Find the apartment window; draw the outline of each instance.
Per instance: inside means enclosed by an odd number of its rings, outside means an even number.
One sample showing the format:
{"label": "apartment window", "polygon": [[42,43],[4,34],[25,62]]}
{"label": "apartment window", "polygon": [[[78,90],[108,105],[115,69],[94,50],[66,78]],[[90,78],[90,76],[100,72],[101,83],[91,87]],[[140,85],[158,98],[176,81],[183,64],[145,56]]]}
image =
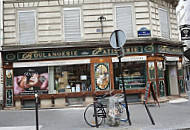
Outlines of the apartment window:
{"label": "apartment window", "polygon": [[161,9],[160,7],[159,12],[159,16],[161,31],[161,36],[164,38],[170,38],[170,34],[169,23],[168,14],[167,10]]}
{"label": "apartment window", "polygon": [[81,41],[81,24],[80,13],[80,9],[64,9],[63,13],[64,23],[63,21],[64,27],[65,41]]}
{"label": "apartment window", "polygon": [[19,11],[18,14],[18,26],[19,42],[21,44],[32,44],[36,42],[36,18],[35,11]]}
{"label": "apartment window", "polygon": [[116,13],[116,28],[119,30],[123,30],[128,38],[130,38],[134,37],[133,32],[133,27],[132,14],[132,10],[131,6],[123,6],[119,7],[115,7]]}

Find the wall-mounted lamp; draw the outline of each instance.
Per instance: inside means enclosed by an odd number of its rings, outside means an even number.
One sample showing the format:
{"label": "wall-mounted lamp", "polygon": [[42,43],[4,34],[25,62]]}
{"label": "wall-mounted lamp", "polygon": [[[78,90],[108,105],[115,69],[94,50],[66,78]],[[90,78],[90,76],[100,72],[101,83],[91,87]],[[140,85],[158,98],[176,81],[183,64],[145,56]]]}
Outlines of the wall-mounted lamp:
{"label": "wall-mounted lamp", "polygon": [[5,65],[8,66],[9,64],[10,63],[6,62]]}
{"label": "wall-mounted lamp", "polygon": [[100,20],[101,27],[102,39],[103,37],[103,32],[104,34],[103,27],[103,21],[107,19],[102,15],[97,19]]}

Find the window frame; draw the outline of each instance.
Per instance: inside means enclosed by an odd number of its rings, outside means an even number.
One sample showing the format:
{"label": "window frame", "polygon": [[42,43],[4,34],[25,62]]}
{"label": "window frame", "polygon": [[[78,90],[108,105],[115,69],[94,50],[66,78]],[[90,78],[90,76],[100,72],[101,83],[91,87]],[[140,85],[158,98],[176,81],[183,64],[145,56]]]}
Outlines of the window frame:
{"label": "window frame", "polygon": [[[22,45],[27,45],[36,44],[37,42],[37,17],[36,10],[34,9],[30,9],[32,10],[18,10],[17,13],[17,40],[16,38],[17,44]],[[26,43],[22,44],[20,42],[20,36],[19,23],[20,22],[19,15],[20,12],[34,12],[34,16],[35,22],[34,24],[35,28],[34,27],[35,35],[35,43],[29,43],[31,44]]]}
{"label": "window frame", "polygon": [[[158,7],[158,11],[159,21],[160,29],[161,37],[165,39],[171,39],[171,28],[170,24],[169,11],[166,9],[160,7],[159,9]],[[161,11],[159,10],[165,11],[167,15],[168,25],[168,27],[169,37],[163,37],[162,34],[161,26],[160,15],[159,11]]]}
{"label": "window frame", "polygon": [[117,21],[116,8],[121,7],[130,7],[131,8],[131,12],[132,20],[131,18],[132,22],[132,27],[133,33],[132,31],[133,37],[128,37],[127,36],[127,35],[125,36],[130,39],[130,38],[134,39],[133,38],[137,37],[137,35],[136,31],[137,33],[136,28],[136,22],[134,14],[134,5],[132,4],[128,4],[126,5],[115,5],[114,8],[114,29],[117,30],[118,29],[117,26]]}
{"label": "window frame", "polygon": [[[68,42],[81,42],[83,39],[83,33],[82,18],[82,11],[80,7],[75,7],[71,8],[63,8],[62,11],[62,32],[63,36],[62,34],[63,41]],[[65,21],[64,15],[64,11],[67,10],[78,10],[80,15],[79,17],[80,25],[80,40],[78,41],[66,41],[66,38],[65,33],[66,35],[65,30],[65,26],[64,19]]]}

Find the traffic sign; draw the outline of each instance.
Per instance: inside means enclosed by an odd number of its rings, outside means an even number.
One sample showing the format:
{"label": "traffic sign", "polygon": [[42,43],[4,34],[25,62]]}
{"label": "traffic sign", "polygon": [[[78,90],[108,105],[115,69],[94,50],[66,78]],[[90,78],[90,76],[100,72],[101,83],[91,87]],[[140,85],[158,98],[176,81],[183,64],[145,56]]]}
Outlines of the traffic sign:
{"label": "traffic sign", "polygon": [[121,30],[115,30],[111,35],[110,40],[110,44],[113,48],[117,49],[122,47],[125,43],[126,39],[126,37],[125,33]]}

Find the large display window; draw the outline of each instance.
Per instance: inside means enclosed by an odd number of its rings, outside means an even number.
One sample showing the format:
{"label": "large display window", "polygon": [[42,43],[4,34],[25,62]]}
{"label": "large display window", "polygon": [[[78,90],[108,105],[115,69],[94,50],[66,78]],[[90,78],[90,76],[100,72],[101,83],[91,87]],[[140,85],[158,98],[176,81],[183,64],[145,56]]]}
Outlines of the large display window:
{"label": "large display window", "polygon": [[[144,88],[146,84],[146,62],[142,62],[138,61],[140,62],[123,62],[121,63],[123,74],[124,81],[124,85],[126,89],[135,89]],[[115,89],[122,89],[122,80],[120,72],[119,63],[113,63],[114,75],[114,83]]]}
{"label": "large display window", "polygon": [[58,66],[54,67],[54,91],[56,91],[56,93],[73,92],[90,91],[91,91],[91,83],[90,68],[90,64],[82,64],[80,65],[70,65]]}

